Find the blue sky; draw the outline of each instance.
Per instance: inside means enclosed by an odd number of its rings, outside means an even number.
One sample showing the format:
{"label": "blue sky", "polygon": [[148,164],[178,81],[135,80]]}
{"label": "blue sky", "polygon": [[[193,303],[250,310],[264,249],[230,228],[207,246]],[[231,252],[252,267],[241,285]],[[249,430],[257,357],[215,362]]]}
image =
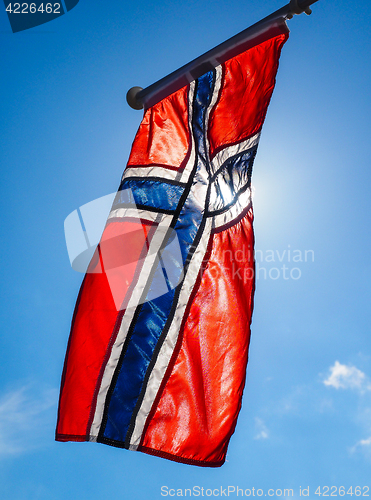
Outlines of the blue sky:
{"label": "blue sky", "polygon": [[[4,10],[0,10],[1,70],[1,195],[2,225],[0,412],[0,499],[42,499],[161,498],[161,485],[176,489],[229,487],[275,489],[291,488],[298,499],[300,487],[311,489],[309,498],[314,499],[317,486],[371,486],[371,456],[370,215],[371,211],[369,135],[371,111],[369,89],[371,74],[369,22],[363,1],[319,2],[313,6],[313,16],[298,15],[288,23],[292,34],[282,53],[276,87],[266,119],[253,173],[256,245],[268,278],[262,273],[257,282],[247,383],[237,429],[231,441],[226,464],[220,469],[197,468],[98,444],[54,442],[58,391],[72,313],[82,276],[71,269],[64,239],[63,223],[68,214],[83,204],[116,190],[142,113],[128,108],[124,95],[132,85],[146,86],[282,6],[278,0],[259,2],[253,0],[130,2],[114,0],[106,3],[82,1],[66,15],[44,25],[13,35]],[[288,261],[288,251],[307,252],[307,262]],[[281,266],[285,264],[295,278],[284,279]]]}

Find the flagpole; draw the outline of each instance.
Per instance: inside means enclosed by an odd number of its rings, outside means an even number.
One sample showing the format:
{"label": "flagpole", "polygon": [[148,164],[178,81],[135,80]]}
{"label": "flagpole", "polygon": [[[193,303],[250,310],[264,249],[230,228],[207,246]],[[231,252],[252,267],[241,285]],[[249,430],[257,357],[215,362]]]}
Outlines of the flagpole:
{"label": "flagpole", "polygon": [[144,89],[140,87],[132,87],[127,94],[127,101],[130,107],[137,110],[151,107],[162,99],[196,79],[206,72],[210,70],[241,52],[249,48],[249,41],[260,36],[264,37],[268,31],[274,36],[274,29],[278,30],[282,24],[286,24],[286,20],[291,18],[296,14],[300,14],[304,12],[309,15],[312,12],[310,6],[319,0],[291,0],[288,4],[231,38],[215,47],[197,58]]}

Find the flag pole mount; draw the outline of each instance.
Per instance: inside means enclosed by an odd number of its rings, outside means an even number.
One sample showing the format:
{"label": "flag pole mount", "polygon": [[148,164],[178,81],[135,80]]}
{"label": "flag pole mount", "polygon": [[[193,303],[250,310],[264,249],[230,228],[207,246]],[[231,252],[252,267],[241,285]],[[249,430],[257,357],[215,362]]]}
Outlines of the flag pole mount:
{"label": "flag pole mount", "polygon": [[126,99],[130,107],[136,110],[147,109],[172,93],[178,90],[217,66],[222,63],[249,48],[249,41],[269,30],[276,22],[276,26],[286,23],[286,20],[292,19],[295,14],[299,15],[303,13],[310,15],[312,12],[310,6],[319,0],[291,0],[288,4],[231,38],[215,47],[187,64],[144,89],[137,86],[131,88],[127,93]]}
{"label": "flag pole mount", "polygon": [[126,98],[129,105],[131,107],[136,110],[138,110],[143,109],[144,105],[138,101],[140,100],[137,100],[137,94],[143,90],[143,88],[138,86],[133,86],[135,87],[130,88],[127,94]]}
{"label": "flag pole mount", "polygon": [[304,12],[308,15],[312,14],[312,9],[308,6],[312,4],[310,4],[304,8],[300,5],[298,0],[290,0],[290,4],[289,5],[291,10],[292,11],[287,14],[286,18],[288,19],[292,19],[294,15],[295,14],[299,15]]}

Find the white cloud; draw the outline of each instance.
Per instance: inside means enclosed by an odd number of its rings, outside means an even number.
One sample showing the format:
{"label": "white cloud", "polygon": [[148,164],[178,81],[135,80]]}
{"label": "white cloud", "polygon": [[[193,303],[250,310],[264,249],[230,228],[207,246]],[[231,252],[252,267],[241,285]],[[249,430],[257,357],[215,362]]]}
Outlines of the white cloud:
{"label": "white cloud", "polygon": [[254,438],[255,439],[267,439],[269,436],[268,430],[266,426],[265,425],[263,420],[257,417],[256,416],[255,421],[256,434]]}
{"label": "white cloud", "polygon": [[36,446],[36,442],[40,443],[43,434],[47,425],[48,416],[47,411],[56,405],[57,395],[57,390],[44,390],[41,395],[35,396],[31,394],[31,387],[27,385],[8,393],[0,398],[0,457],[22,453]]}
{"label": "white cloud", "polygon": [[335,360],[335,364],[330,368],[330,375],[323,382],[326,386],[333,387],[337,389],[354,389],[358,390],[362,392],[366,391],[371,390],[371,384],[367,376],[360,370],[353,366],[349,365],[345,365]]}
{"label": "white cloud", "polygon": [[369,439],[364,439],[357,442],[350,450],[351,453],[355,453],[358,449],[362,449],[362,451],[367,452],[369,452],[371,449],[371,437],[367,438]]}
{"label": "white cloud", "polygon": [[360,440],[358,443],[358,445],[363,446],[371,446],[371,437],[369,438],[364,440]]}

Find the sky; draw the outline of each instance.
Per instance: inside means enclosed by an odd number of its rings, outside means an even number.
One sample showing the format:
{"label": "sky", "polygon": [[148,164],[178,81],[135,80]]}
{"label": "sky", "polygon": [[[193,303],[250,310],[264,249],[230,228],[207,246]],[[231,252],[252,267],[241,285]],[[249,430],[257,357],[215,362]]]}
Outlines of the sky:
{"label": "sky", "polygon": [[96,443],[58,443],[54,441],[59,386],[72,314],[83,275],[71,269],[64,234],[64,219],[79,206],[116,191],[143,113],[129,108],[124,97],[133,85],[147,86],[282,6],[278,0],[219,0],[139,2],[81,0],[73,10],[49,23],[13,34],[5,10],[0,8],[1,114],[1,244],[0,493],[1,500],[120,499],[158,499],[196,487],[196,491],[223,495],[223,487],[235,499],[233,487],[242,489],[244,494],[284,496],[283,489],[292,489],[294,497],[320,498],[328,486],[335,497],[345,488],[346,497],[371,495],[371,452],[370,217],[371,209],[370,138],[371,95],[370,22],[363,1],[317,1],[310,16],[295,16],[289,23],[290,37],[282,51],[277,83],[264,125],[253,174],[257,263],[261,270],[257,280],[247,380],[237,428],[231,440],[226,463],[219,469],[199,468]]}

